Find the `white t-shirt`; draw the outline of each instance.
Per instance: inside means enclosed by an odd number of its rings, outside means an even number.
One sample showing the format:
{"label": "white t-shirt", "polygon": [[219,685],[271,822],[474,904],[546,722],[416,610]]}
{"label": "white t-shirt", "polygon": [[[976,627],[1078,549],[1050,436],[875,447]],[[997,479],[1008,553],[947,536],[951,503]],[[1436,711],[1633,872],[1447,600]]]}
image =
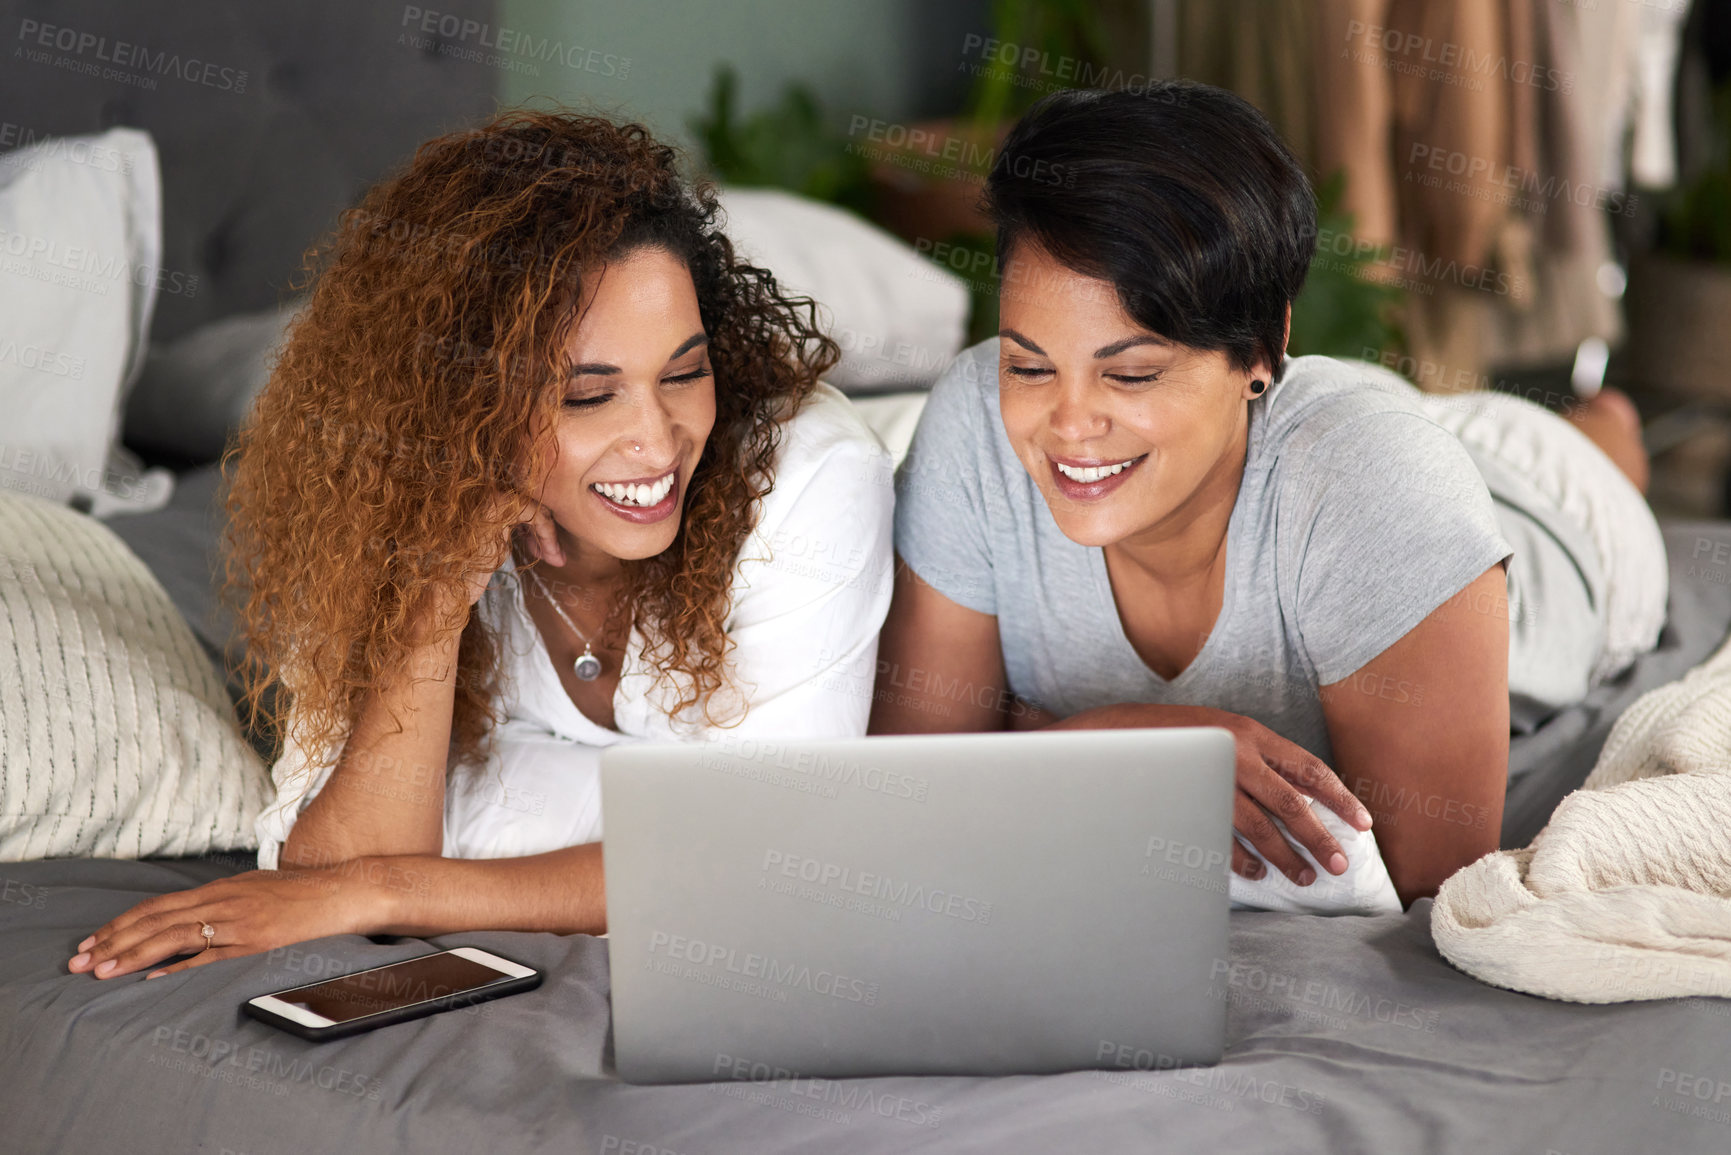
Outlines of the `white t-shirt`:
{"label": "white t-shirt", "polygon": [[[729,662],[739,696],[718,698],[711,711],[723,722],[743,703],[743,718],[723,734],[811,738],[861,736],[869,720],[878,635],[889,607],[893,578],[892,527],[894,494],[891,458],[838,389],[824,383],[786,425],[775,457],[773,490],[762,499],[759,522],[740,549],[726,630],[734,645]],[[628,641],[614,701],[615,730],[604,728],[577,710],[556,675],[539,632],[527,613],[513,564],[508,559],[476,607],[501,638],[503,722],[494,729],[492,752],[484,764],[456,763],[447,774],[443,854],[448,857],[483,858],[529,855],[601,839],[599,749],[618,742],[701,739],[714,731],[693,711],[676,720],[667,711],[678,697],[657,681],[643,658],[644,638],[634,629]],[[276,869],[280,848],[301,811],[328,779],[336,759],[314,767],[291,737],[272,770],[278,798],[257,818],[260,869]],[[404,774],[403,789],[424,789]]]}

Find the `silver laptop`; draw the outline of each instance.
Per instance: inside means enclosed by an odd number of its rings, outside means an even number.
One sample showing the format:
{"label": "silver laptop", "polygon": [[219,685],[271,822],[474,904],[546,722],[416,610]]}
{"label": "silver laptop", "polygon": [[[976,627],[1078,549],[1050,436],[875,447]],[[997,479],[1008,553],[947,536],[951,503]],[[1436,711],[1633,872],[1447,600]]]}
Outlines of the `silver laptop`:
{"label": "silver laptop", "polygon": [[1213,981],[1225,968],[1235,745],[1224,728],[1184,728],[889,737],[818,741],[735,739],[684,745],[617,745],[602,752],[605,873],[617,1071],[631,1083],[889,1075],[1042,1073],[1091,1068],[1156,1069],[1220,1059],[1226,1006]]}

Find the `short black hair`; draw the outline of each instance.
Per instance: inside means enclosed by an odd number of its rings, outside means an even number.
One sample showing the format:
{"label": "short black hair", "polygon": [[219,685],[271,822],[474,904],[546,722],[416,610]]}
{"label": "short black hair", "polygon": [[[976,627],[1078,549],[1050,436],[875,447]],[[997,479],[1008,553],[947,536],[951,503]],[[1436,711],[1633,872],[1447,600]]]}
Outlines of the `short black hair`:
{"label": "short black hair", "polygon": [[1069,269],[1113,283],[1124,309],[1142,326],[1184,346],[1225,351],[1237,370],[1248,372],[1263,355],[1278,380],[1284,353],[1286,308],[1303,286],[1316,242],[1316,202],[1303,168],[1266,118],[1247,101],[1226,90],[1188,81],[1160,81],[1135,90],[1059,90],[1041,99],[1013,126],[989,174],[983,203],[997,226],[997,267],[1008,275],[1008,259],[1019,242],[1031,239]]}

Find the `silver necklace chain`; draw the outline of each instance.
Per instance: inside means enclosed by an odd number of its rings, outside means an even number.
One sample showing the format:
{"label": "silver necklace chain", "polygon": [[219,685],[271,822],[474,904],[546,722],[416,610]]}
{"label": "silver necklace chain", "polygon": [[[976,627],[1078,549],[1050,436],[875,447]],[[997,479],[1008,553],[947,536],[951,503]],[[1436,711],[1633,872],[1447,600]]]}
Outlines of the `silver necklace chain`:
{"label": "silver necklace chain", "polygon": [[602,671],[602,663],[594,653],[591,641],[567,613],[563,606],[553,596],[536,569],[530,567],[527,571],[536,584],[543,597],[552,607],[556,613],[584,644],[583,652],[575,659],[573,671],[576,677],[583,681],[594,681]]}

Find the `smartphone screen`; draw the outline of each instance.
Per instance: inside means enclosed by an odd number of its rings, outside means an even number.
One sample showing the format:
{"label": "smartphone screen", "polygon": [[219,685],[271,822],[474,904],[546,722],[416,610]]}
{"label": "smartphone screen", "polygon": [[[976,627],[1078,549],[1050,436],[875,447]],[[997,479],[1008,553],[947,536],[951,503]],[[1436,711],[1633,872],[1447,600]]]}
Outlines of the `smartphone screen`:
{"label": "smartphone screen", "polygon": [[472,990],[509,978],[498,970],[452,952],[443,952],[278,993],[277,1000],[306,1010],[332,1022],[345,1022]]}
{"label": "smartphone screen", "polygon": [[542,976],[531,968],[471,946],[458,948],[254,998],[242,1005],[247,1013],[283,1029],[315,1040],[348,1034],[538,987]]}

